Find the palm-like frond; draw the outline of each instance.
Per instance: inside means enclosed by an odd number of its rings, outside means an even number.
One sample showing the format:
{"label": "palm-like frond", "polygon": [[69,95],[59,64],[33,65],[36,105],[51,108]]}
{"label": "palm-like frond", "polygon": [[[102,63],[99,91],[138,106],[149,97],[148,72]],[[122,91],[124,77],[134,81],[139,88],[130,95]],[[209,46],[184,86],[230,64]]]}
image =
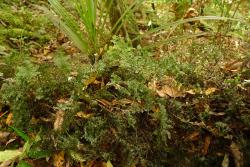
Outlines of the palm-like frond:
{"label": "palm-like frond", "polygon": [[88,52],[88,46],[87,39],[83,39],[84,35],[81,30],[79,24],[76,22],[74,17],[57,1],[59,0],[49,0],[50,5],[51,3],[52,11],[48,10],[49,9],[43,8],[43,9],[47,15],[56,26],[67,34],[67,35],[82,52]]}

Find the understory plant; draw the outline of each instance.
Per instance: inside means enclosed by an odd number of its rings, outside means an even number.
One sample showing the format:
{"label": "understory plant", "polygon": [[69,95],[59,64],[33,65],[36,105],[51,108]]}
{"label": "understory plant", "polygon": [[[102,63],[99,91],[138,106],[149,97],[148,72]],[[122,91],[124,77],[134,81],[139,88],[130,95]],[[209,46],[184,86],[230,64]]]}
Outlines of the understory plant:
{"label": "understory plant", "polygon": [[[113,44],[101,60],[93,66],[91,64],[80,66],[74,69],[78,73],[77,77],[70,74],[73,69],[71,63],[67,63],[65,56],[59,53],[52,64],[35,65],[29,61],[25,61],[22,65],[16,69],[14,77],[10,80],[5,82],[1,89],[1,101],[10,106],[14,116],[14,126],[25,131],[31,131],[30,126],[34,130],[40,129],[43,135],[40,143],[41,148],[48,151],[57,150],[63,150],[69,153],[73,159],[77,161],[90,160],[94,158],[106,161],[111,160],[116,164],[120,164],[123,166],[129,166],[142,163],[151,149],[157,150],[163,145],[167,147],[168,139],[171,138],[171,125],[166,108],[166,99],[157,97],[154,93],[147,85],[152,77],[158,77],[162,76],[163,71],[157,69],[157,61],[155,61],[150,53],[142,49],[135,49],[121,39],[117,37],[112,40]],[[40,120],[34,124],[33,120],[40,117],[54,117],[54,123]],[[58,118],[58,113],[64,113],[61,119],[61,123],[56,123]],[[123,157],[121,157],[117,154],[121,149]],[[153,108],[159,108],[158,112],[153,112]],[[78,146],[84,144],[84,149]],[[57,143],[53,144],[52,139]],[[143,134],[137,135],[143,131]]]}
{"label": "understory plant", "polygon": [[[57,0],[48,0],[51,6],[50,10],[46,8],[42,8],[42,9],[58,28],[65,32],[68,36],[81,51],[83,53],[90,59],[91,63],[94,63],[96,58],[98,60],[106,46],[109,45],[111,39],[114,34],[120,34],[129,39],[131,34],[138,33],[138,28],[131,12],[133,12],[133,7],[141,3],[141,0],[137,0],[130,5],[125,2],[118,0],[104,0],[106,1],[90,0],[85,1],[83,0],[75,0],[69,4],[68,2],[69,7],[65,7]],[[73,12],[69,11],[73,8]]]}
{"label": "understory plant", "polygon": [[[92,64],[96,62],[100,59],[111,43],[112,37],[114,35],[118,35],[122,36],[135,47],[137,47],[142,39],[148,36],[153,36],[167,30],[173,31],[180,25],[198,22],[202,21],[203,22],[211,20],[216,21],[233,22],[231,21],[240,22],[244,22],[243,20],[226,17],[230,15],[214,16],[204,16],[185,18],[181,17],[174,21],[169,22],[167,21],[156,27],[142,33],[139,32],[139,25],[135,17],[135,13],[141,5],[143,7],[143,0],[137,0],[132,2],[128,1],[114,0],[107,0],[103,1],[93,0],[75,0],[71,3],[64,2],[64,4],[56,0],[48,0],[52,8],[41,8],[54,24],[69,37],[85,56],[87,56]],[[213,35],[214,32],[201,32],[190,34],[185,34],[182,36],[160,40],[153,44],[146,45],[146,48],[151,48],[168,43],[170,41],[180,40],[207,35]],[[176,3],[182,6],[188,6],[188,1]],[[152,22],[151,18],[144,18],[143,22],[147,21]]]}
{"label": "understory plant", "polygon": [[[56,0],[49,0],[52,9],[42,8],[51,20],[71,39],[81,52],[89,58],[90,62],[78,62],[74,56],[58,49],[54,52],[52,60],[36,63],[33,58],[25,57],[21,54],[7,54],[3,59],[5,69],[0,69],[1,84],[0,97],[0,102],[9,107],[9,111],[13,114],[13,130],[26,141],[24,153],[17,150],[11,153],[24,156],[19,159],[31,157],[28,153],[31,147],[50,153],[61,151],[65,152],[69,159],[72,166],[95,161],[110,162],[115,166],[181,166],[204,166],[221,165],[222,157],[217,156],[218,152],[223,155],[229,152],[227,143],[242,139],[242,143],[246,142],[244,149],[249,147],[245,130],[234,126],[234,121],[239,121],[239,127],[249,126],[249,117],[248,94],[240,94],[248,89],[243,83],[247,82],[247,76],[235,76],[234,72],[224,74],[222,68],[214,65],[223,59],[226,52],[203,37],[207,32],[188,34],[184,36],[175,36],[142,46],[133,46],[133,42],[148,36],[152,37],[167,30],[174,30],[176,26],[201,20],[224,20],[239,21],[235,19],[229,19],[224,17],[206,16],[178,20],[170,23],[164,23],[156,28],[147,30],[139,35],[137,25],[133,26],[134,20],[133,12],[135,5],[140,4],[140,0],[128,5],[118,0],[105,1],[89,0],[75,0],[72,4]],[[172,47],[178,47],[173,51],[166,50],[159,56],[159,46],[167,43]],[[188,40],[181,44],[177,40],[190,38],[201,37],[191,42]],[[34,142],[29,136],[39,132]],[[211,68],[216,69],[216,73],[211,73]],[[112,18],[116,13],[119,18]],[[50,154],[43,154],[42,159]],[[217,151],[214,147],[223,148]],[[21,130],[25,131],[29,135],[25,135]],[[231,138],[232,134],[236,138]],[[196,157],[191,157],[196,153]]]}

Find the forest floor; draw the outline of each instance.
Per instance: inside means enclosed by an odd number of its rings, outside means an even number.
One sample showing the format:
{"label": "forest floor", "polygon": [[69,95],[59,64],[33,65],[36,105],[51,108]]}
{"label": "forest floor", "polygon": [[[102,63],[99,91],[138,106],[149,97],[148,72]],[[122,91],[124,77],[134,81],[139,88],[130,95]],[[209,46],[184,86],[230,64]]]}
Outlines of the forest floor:
{"label": "forest floor", "polygon": [[[119,41],[114,42],[114,47],[106,54],[116,54],[116,52],[127,55],[129,60],[121,60],[125,68],[138,69],[141,76],[147,78],[142,81],[136,81],[123,69],[110,75],[120,65],[114,64],[109,70],[102,73],[102,66],[109,67],[104,63],[116,60],[106,58],[95,73],[87,64],[87,60],[80,57],[81,53],[65,35],[53,25],[50,21],[35,5],[42,6],[48,4],[44,1],[31,2],[27,1],[16,1],[11,2],[0,0],[0,147],[0,167],[15,165],[20,167],[24,166],[43,167],[80,166],[78,167],[113,166],[208,166],[237,167],[250,166],[250,47],[250,37],[242,38],[236,35],[226,35],[222,33],[207,33],[202,36],[177,40],[171,40],[167,43],[158,45],[149,51],[153,62],[160,62],[159,69],[162,65],[167,70],[158,72],[165,74],[159,79],[146,77],[151,71],[150,67],[157,67],[139,60],[129,57],[132,49],[126,52],[127,45]],[[142,48],[163,39],[178,36],[183,31],[164,31],[154,36],[145,37],[141,42]],[[20,117],[18,124],[26,127],[22,129],[15,125],[15,121]],[[73,116],[64,115],[62,111],[72,111]],[[79,95],[79,99],[74,98],[86,89],[87,93]],[[32,108],[31,114],[26,117],[26,111]],[[79,84],[68,82],[75,79],[77,83],[79,78]],[[246,31],[242,29],[236,31],[240,34]],[[83,73],[79,68],[90,70]],[[31,121],[27,127],[24,120]],[[24,111],[21,116],[15,111]],[[13,157],[4,159],[3,155]],[[84,74],[85,80],[79,77]],[[135,51],[143,53],[140,49]],[[61,131],[65,126],[67,130]],[[142,111],[136,113],[138,109]]]}

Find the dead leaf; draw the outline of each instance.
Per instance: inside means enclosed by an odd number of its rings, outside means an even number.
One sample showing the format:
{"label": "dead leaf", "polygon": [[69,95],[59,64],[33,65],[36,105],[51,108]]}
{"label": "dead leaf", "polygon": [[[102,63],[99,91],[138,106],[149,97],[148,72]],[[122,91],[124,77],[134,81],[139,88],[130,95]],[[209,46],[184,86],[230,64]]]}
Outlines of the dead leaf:
{"label": "dead leaf", "polygon": [[80,167],[85,167],[84,163],[82,162],[80,162]]}
{"label": "dead leaf", "polygon": [[86,119],[91,117],[95,115],[92,113],[83,112],[79,112],[75,115],[78,117]]}
{"label": "dead leaf", "polygon": [[158,90],[156,91],[157,93],[160,97],[164,97],[169,96],[174,98],[178,97],[182,97],[184,96],[181,91],[177,88],[168,86],[169,85],[164,85],[161,90]]}
{"label": "dead leaf", "polygon": [[43,62],[44,61],[48,61],[53,59],[53,57],[49,55],[42,57]]}
{"label": "dead leaf", "polygon": [[155,112],[159,112],[160,110],[159,106],[153,106],[152,111]]}
{"label": "dead leaf", "polygon": [[60,153],[54,154],[53,159],[53,166],[56,167],[63,167],[65,164],[65,157],[64,159],[65,153],[62,151],[58,152]]}
{"label": "dead leaf", "polygon": [[44,56],[45,56],[49,54],[50,52],[51,54],[51,50],[49,46],[45,47],[44,46],[43,55]]}
{"label": "dead leaf", "polygon": [[67,42],[67,38],[66,38],[65,34],[64,34],[60,32],[59,32],[57,36],[57,40],[59,43],[63,43]]}
{"label": "dead leaf", "polygon": [[206,136],[205,139],[204,146],[202,151],[203,155],[206,155],[208,152],[209,146],[211,142],[211,137],[210,136]]}
{"label": "dead leaf", "polygon": [[107,167],[113,167],[112,163],[109,161],[107,161],[106,166]]}
{"label": "dead leaf", "polygon": [[177,81],[173,78],[175,77],[168,76],[164,76],[159,83],[159,84],[164,85],[168,85],[172,87],[177,85]]}
{"label": "dead leaf", "polygon": [[83,85],[84,85],[83,90],[85,90],[90,84],[94,83],[95,79],[96,81],[97,75],[96,73],[92,73],[94,74],[90,75],[88,79],[84,80]]}
{"label": "dead leaf", "polygon": [[59,103],[64,104],[66,104],[70,102],[66,99],[60,99],[56,101]]}
{"label": "dead leaf", "polygon": [[77,77],[78,76],[78,72],[77,71],[74,71],[70,72],[70,75],[73,77]]}
{"label": "dead leaf", "polygon": [[7,132],[0,131],[0,142],[5,143],[7,141],[8,137],[10,134],[11,133]]}
{"label": "dead leaf", "polygon": [[161,97],[171,97],[175,98],[178,97],[182,97],[184,96],[183,92],[182,92],[180,87],[177,82],[173,77],[169,76],[165,76],[159,81],[155,81],[157,80],[152,81],[152,83],[148,86],[153,90]]}
{"label": "dead leaf", "polygon": [[187,91],[184,92],[192,95],[193,95],[197,94],[195,92],[195,90],[191,89]]}
{"label": "dead leaf", "polygon": [[114,106],[115,105],[120,105],[125,106],[126,105],[130,105],[134,103],[135,103],[135,102],[129,99],[123,98],[124,99],[116,100],[116,99],[112,101],[112,105]]}
{"label": "dead leaf", "polygon": [[69,159],[68,158],[65,166],[66,167],[71,167],[71,163]]}
{"label": "dead leaf", "polygon": [[246,68],[250,69],[250,59],[249,59],[244,62]]}
{"label": "dead leaf", "polygon": [[86,167],[93,167],[95,163],[95,161],[93,160],[89,161],[88,160]]}
{"label": "dead leaf", "polygon": [[240,150],[239,144],[238,146],[235,142],[232,142],[230,146],[230,149],[234,159],[235,165],[235,167],[243,167],[243,154]]}
{"label": "dead leaf", "polygon": [[[0,119],[8,113],[10,112],[8,111],[4,112],[0,112]],[[1,107],[0,105],[0,109],[1,111]]]}
{"label": "dead leaf", "polygon": [[112,104],[108,101],[104,99],[96,100],[99,101],[97,102],[106,107],[112,106],[110,105]]}
{"label": "dead leaf", "polygon": [[243,62],[240,60],[232,60],[232,61],[225,63],[223,67],[222,68],[226,71],[237,72],[241,70],[243,65]]}
{"label": "dead leaf", "polygon": [[13,162],[13,160],[9,160],[7,161],[6,161],[0,164],[0,167],[10,167]]}
{"label": "dead leaf", "polygon": [[31,124],[35,124],[34,125],[38,123],[39,121],[39,119],[38,119],[33,116],[32,116],[31,120]]}
{"label": "dead leaf", "polygon": [[186,139],[186,140],[191,141],[195,141],[199,140],[199,137],[200,133],[198,132],[194,132],[190,134]]}
{"label": "dead leaf", "polygon": [[224,158],[221,165],[223,167],[229,167],[229,161],[230,163],[229,159],[229,155],[227,153],[226,155],[225,153]]}
{"label": "dead leaf", "polygon": [[207,95],[207,96],[211,94],[212,94],[219,89],[212,87],[207,89],[206,88],[205,95]]}
{"label": "dead leaf", "polygon": [[219,113],[210,111],[209,112],[210,115],[219,116],[223,116],[227,113],[221,112],[217,112]]}
{"label": "dead leaf", "polygon": [[196,17],[200,14],[199,13],[196,9],[191,7],[191,8],[188,9],[185,14],[183,18],[186,19]]}
{"label": "dead leaf", "polygon": [[9,126],[13,123],[13,114],[11,113],[9,113],[6,119],[5,123]]}
{"label": "dead leaf", "polygon": [[15,138],[9,140],[5,143],[5,147],[6,146],[11,143],[15,141],[17,139]]}
{"label": "dead leaf", "polygon": [[64,121],[64,116],[65,112],[62,110],[58,110],[56,113],[54,125],[54,130],[56,131],[60,131],[62,127],[62,125]]}
{"label": "dead leaf", "polygon": [[148,84],[148,88],[153,91],[157,91],[157,81],[158,80],[155,79],[151,80]]}
{"label": "dead leaf", "polygon": [[161,97],[179,97],[183,96],[183,94],[180,90],[180,87],[176,86],[178,85],[174,78],[169,76],[164,76],[163,78],[158,81],[157,79],[152,79],[148,84],[148,88],[155,92]]}

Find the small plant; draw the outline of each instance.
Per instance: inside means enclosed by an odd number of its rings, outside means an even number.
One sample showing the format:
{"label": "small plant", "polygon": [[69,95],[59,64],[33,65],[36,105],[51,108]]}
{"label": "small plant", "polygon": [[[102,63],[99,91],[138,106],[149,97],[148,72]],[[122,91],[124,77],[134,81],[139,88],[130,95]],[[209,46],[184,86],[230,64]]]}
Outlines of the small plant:
{"label": "small plant", "polygon": [[3,162],[12,161],[12,165],[14,165],[14,162],[18,160],[18,166],[22,167],[23,166],[28,167],[32,167],[30,164],[23,160],[26,158],[33,158],[37,159],[41,158],[45,158],[49,156],[50,156],[50,152],[47,152],[38,148],[34,147],[35,145],[41,141],[40,133],[39,135],[38,133],[34,139],[33,139],[29,137],[26,133],[19,129],[13,127],[9,127],[14,130],[17,135],[22,138],[25,142],[25,143],[22,149],[13,150],[9,150],[1,151],[0,154],[0,162]]}
{"label": "small plant", "polygon": [[[36,163],[36,159],[40,162],[53,154],[62,153],[65,159],[73,166],[113,166],[177,166],[226,166],[227,155],[231,155],[229,160],[231,165],[231,159],[239,160],[242,149],[231,150],[230,143],[235,141],[245,143],[244,154],[248,153],[249,105],[249,87],[248,62],[235,60],[239,58],[246,59],[245,54],[249,49],[245,46],[244,35],[247,31],[246,25],[242,28],[244,21],[234,18],[233,11],[237,12],[242,6],[241,1],[236,1],[232,4],[216,1],[192,1],[186,0],[164,1],[155,1],[153,12],[149,1],[95,0],[77,0],[69,1],[49,0],[49,8],[41,7],[45,13],[69,38],[52,39],[47,49],[42,48],[44,43],[42,35],[37,39],[32,30],[43,33],[49,27],[32,27],[32,15],[26,13],[14,20],[15,12],[20,14],[27,7],[21,8],[17,0],[13,2],[3,2],[15,5],[7,12],[0,12],[3,19],[0,23],[4,28],[0,27],[0,34],[10,27],[17,27],[21,30],[6,33],[0,42],[0,114],[1,122],[0,138],[8,140],[13,134],[4,131],[13,131],[22,139],[7,144],[0,139],[0,144],[4,143],[2,148],[7,150],[0,152],[0,162],[11,161],[19,166],[29,166],[28,162]],[[204,22],[210,26],[215,25],[219,22],[231,24],[232,20],[237,22],[237,28],[245,30],[237,39],[232,36],[223,41],[224,37],[213,28],[207,31],[184,31],[180,25],[187,24],[196,28],[196,22]],[[183,16],[188,8],[202,2],[205,16],[193,17],[187,17]],[[162,17],[162,13],[168,13],[172,3],[176,5],[176,18],[172,19],[171,15]],[[143,10],[150,9],[150,15],[145,10],[143,21],[135,17],[134,10]],[[226,63],[230,60],[242,65],[242,69],[229,68],[236,63]],[[10,49],[13,41],[17,41],[21,48]],[[157,25],[151,26],[147,19],[154,21]],[[68,40],[72,41],[79,49],[80,53],[72,45]],[[38,50],[29,50],[34,44]],[[217,11],[209,14],[209,9]],[[239,33],[236,28],[232,34]],[[49,163],[56,160],[51,157]],[[47,34],[55,33],[54,29]],[[48,56],[50,59],[39,59]],[[81,56],[88,57],[88,61]],[[225,13],[219,17],[220,12]],[[217,40],[221,40],[218,46]],[[16,7],[21,10],[15,11]]]}
{"label": "small plant", "polygon": [[[75,9],[75,13],[69,12],[69,10],[62,5],[58,0],[49,0],[51,7],[52,11],[45,8],[43,9],[49,17],[54,23],[57,26],[68,35],[68,36],[83,53],[87,54],[91,62],[94,63],[97,58],[102,54],[102,50],[108,45],[113,35],[118,33],[122,29],[124,36],[128,35],[133,30],[129,28],[132,24],[134,28],[135,26],[132,17],[134,16],[129,17],[128,14],[132,12],[132,7],[141,2],[140,1],[136,1],[128,7],[123,1],[115,2],[118,0],[106,0],[101,2],[96,0],[79,1],[77,0],[73,1],[73,5],[72,8]],[[127,27],[124,26],[126,22]]]}

